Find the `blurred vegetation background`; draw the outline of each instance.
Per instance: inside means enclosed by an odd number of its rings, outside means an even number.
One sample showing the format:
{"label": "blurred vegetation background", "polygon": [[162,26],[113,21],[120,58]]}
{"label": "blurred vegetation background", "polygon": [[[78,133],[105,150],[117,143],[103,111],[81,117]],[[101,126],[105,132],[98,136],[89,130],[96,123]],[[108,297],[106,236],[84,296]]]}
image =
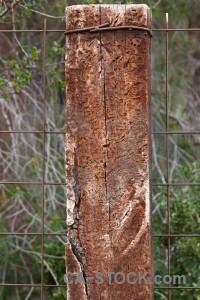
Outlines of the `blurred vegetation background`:
{"label": "blurred vegetation background", "polygon": [[[0,130],[42,131],[43,97],[43,33],[0,33],[0,56]],[[43,29],[44,18],[47,18],[47,29],[65,29],[65,5],[103,3],[148,4],[152,10],[153,28],[165,28],[165,13],[169,12],[169,28],[185,28],[200,27],[200,1],[177,0],[173,1],[162,0],[152,1],[80,1],[74,0],[62,1],[19,1],[1,0],[0,5],[0,29]],[[169,131],[200,131],[200,50],[200,32],[169,32]],[[200,134],[174,134],[169,136],[170,182],[191,182],[199,184],[195,186],[170,186],[170,218],[172,234],[200,234]],[[0,181],[42,181],[42,153],[43,145],[42,134],[22,133],[24,134],[0,133]],[[0,185],[0,232],[41,232],[42,200],[42,187],[35,185]],[[41,237],[24,235],[2,236],[0,238],[0,282],[15,283],[40,284],[41,252]],[[65,131],[65,80],[64,75],[65,39],[63,34],[49,32],[47,36],[46,47],[46,131]],[[155,32],[152,41],[152,131],[165,131],[165,69],[165,32]],[[200,237],[172,237],[171,242],[171,274],[186,275],[186,286],[200,286]],[[44,235],[44,284],[64,284],[65,263],[64,251],[65,237]],[[66,233],[66,201],[64,185],[53,186],[46,184],[45,189],[45,232]],[[65,182],[64,148],[65,134],[46,134],[45,147],[45,182]],[[153,209],[152,214],[154,235],[167,234],[167,186],[153,186]],[[166,183],[166,135],[152,135],[152,178],[155,183]],[[167,237],[154,237],[154,274],[167,275],[168,252],[167,247]],[[40,288],[26,287],[0,287],[0,300],[39,299]],[[172,289],[172,299],[200,300],[200,289]],[[48,288],[44,291],[44,299],[66,299],[66,288]],[[155,299],[167,299],[168,290],[155,288]]]}

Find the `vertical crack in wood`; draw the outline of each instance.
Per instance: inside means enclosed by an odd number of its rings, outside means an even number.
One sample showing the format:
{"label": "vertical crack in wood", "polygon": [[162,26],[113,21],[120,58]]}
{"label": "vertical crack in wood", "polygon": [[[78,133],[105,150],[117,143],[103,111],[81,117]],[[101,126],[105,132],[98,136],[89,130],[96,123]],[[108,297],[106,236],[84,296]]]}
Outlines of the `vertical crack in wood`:
{"label": "vertical crack in wood", "polygon": [[[104,104],[105,120],[105,140],[106,144],[105,145],[106,149],[105,160],[105,181],[106,197],[106,203],[108,200],[108,190],[107,181],[108,165],[108,139],[107,122],[107,111],[106,102],[106,86],[105,69],[104,72],[104,100],[103,98]],[[109,219],[109,230],[110,228],[110,203],[108,203]]]}
{"label": "vertical crack in wood", "polygon": [[[72,234],[69,234],[68,239],[71,246],[71,249],[74,255],[79,263],[82,273],[84,281],[84,285],[86,297],[86,299],[89,299],[88,296],[87,277],[86,274],[86,262],[84,257],[82,253],[82,246],[81,246],[79,241],[78,240],[74,241],[71,236]],[[75,203],[74,210],[74,223],[69,226],[69,232],[71,233],[72,230],[78,231],[79,219],[79,211],[81,200],[80,194],[77,203]],[[77,183],[78,185],[78,181],[76,181]],[[78,233],[74,234],[77,235],[77,234]]]}
{"label": "vertical crack in wood", "polygon": [[[103,62],[102,39],[102,35],[100,32],[100,55],[101,73],[101,80],[102,78],[102,72],[103,74],[103,102],[104,106],[105,122],[105,143],[104,147],[106,148],[105,161],[104,160],[105,174],[105,184],[106,200],[106,204],[109,200],[108,199],[108,187],[107,182],[108,164],[108,149],[109,143],[108,139],[107,120],[107,114],[106,95],[106,70],[102,68]],[[108,215],[109,225],[109,233],[110,231],[110,201],[108,204],[108,211],[109,217]],[[101,25],[101,6],[99,6],[99,20]]]}
{"label": "vertical crack in wood", "polygon": [[70,241],[69,239],[71,246],[71,248],[73,253],[80,265],[82,270],[82,273],[84,281],[84,285],[86,297],[86,299],[89,299],[88,294],[87,280],[86,271],[85,273],[84,263],[81,255],[73,242],[73,241],[70,237]]}

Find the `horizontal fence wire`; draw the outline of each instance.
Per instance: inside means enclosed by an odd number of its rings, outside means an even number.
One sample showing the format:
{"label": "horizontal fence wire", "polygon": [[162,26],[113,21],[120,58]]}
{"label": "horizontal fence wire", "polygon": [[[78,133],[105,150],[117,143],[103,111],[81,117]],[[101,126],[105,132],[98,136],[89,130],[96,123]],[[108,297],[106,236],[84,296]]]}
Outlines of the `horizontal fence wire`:
{"label": "horizontal fence wire", "polygon": [[[44,29],[0,29],[0,33],[43,33],[43,57],[44,61],[43,72],[43,129],[35,131],[0,130],[0,133],[5,134],[39,134],[43,135],[43,171],[42,182],[32,181],[25,181],[21,182],[15,181],[0,181],[0,184],[5,185],[37,185],[42,186],[42,232],[0,232],[0,236],[21,236],[19,235],[42,236],[41,269],[41,284],[30,284],[22,283],[24,284],[12,283],[0,283],[0,286],[19,287],[41,287],[41,300],[43,299],[44,291],[44,287],[59,287],[66,288],[68,285],[50,285],[44,284],[44,236],[67,236],[67,233],[57,232],[51,232],[49,233],[44,231],[44,189],[45,185],[63,186],[67,183],[51,182],[45,182],[44,172],[45,170],[45,135],[48,134],[65,134],[65,131],[45,131],[45,117],[46,95],[46,67],[54,64],[46,65],[46,37],[47,33],[57,33],[64,34],[65,30],[57,29],[47,29],[46,24],[46,19],[44,19]],[[168,128],[168,34],[171,32],[200,32],[200,28],[168,28],[168,18],[166,18],[166,28],[153,28],[152,33],[163,32],[166,36],[166,57],[165,61],[166,67],[166,115],[166,131],[152,131],[151,135],[166,135],[167,182],[152,182],[151,186],[167,186],[167,204],[168,234],[153,234],[152,237],[158,237],[167,238],[168,242],[168,275],[170,275],[170,238],[193,237],[200,237],[200,234],[172,234],[170,231],[170,203],[169,186],[200,186],[200,183],[188,182],[169,182],[169,158],[168,139],[169,135],[181,134],[186,135],[200,134],[199,130],[191,131],[169,131]],[[184,289],[199,290],[200,286],[170,286],[154,286],[154,289],[168,289],[168,299],[171,300],[171,289]],[[56,63],[57,64],[64,64],[64,61]],[[40,68],[36,66],[35,69]]]}
{"label": "horizontal fence wire", "polygon": [[[200,134],[200,131],[159,131],[157,132],[152,132],[151,134],[155,135],[170,134]],[[25,134],[23,133],[34,134],[41,134],[44,132],[42,131],[9,131],[3,130],[1,131],[0,129],[0,133],[21,133]],[[45,134],[64,134],[67,132],[61,131],[45,131]]]}
{"label": "horizontal fence wire", "polygon": [[[184,183],[153,183],[150,185],[155,186],[199,186],[200,184],[200,183],[186,182],[182,182]],[[32,182],[26,181],[20,182],[10,181],[0,181],[0,184],[10,185],[9,184],[19,185],[17,184],[21,185],[25,184],[30,185],[43,185],[43,183],[41,182]],[[53,185],[62,186],[67,184],[65,183],[60,183],[48,182],[44,182],[44,185]]]}
{"label": "horizontal fence wire", "polygon": [[[49,233],[31,232],[0,232],[0,235],[18,235],[32,235],[39,236],[43,234],[47,236],[67,236],[67,234],[65,233],[58,233],[54,232]],[[200,234],[153,234],[153,237],[200,237]]]}
{"label": "horizontal fence wire", "polygon": [[[160,29],[155,28],[151,30],[156,33],[157,32],[191,32],[200,31],[200,28],[166,28],[158,28]],[[43,29],[26,29],[28,30],[20,29],[6,29],[0,29],[0,32],[11,33],[23,33],[28,32],[39,33],[43,33],[45,30]],[[64,33],[65,31],[66,30],[54,29],[49,29],[51,30],[46,30],[46,31],[47,33],[50,32]]]}

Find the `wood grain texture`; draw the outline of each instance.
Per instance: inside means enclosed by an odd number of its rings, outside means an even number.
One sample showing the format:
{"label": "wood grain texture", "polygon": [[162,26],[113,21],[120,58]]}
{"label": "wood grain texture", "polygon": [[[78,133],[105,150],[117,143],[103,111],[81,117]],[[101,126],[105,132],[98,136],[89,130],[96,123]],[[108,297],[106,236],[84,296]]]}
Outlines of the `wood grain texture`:
{"label": "wood grain texture", "polygon": [[[126,282],[122,285],[116,284],[112,277],[112,285],[108,281],[108,275],[104,275],[104,284],[95,284],[95,273],[100,272],[123,272],[126,276],[129,272],[142,273],[149,272],[147,278],[151,280],[152,272],[151,227],[150,179],[150,80],[150,39],[147,33],[140,34],[130,31],[111,31],[100,33],[78,33],[67,35],[66,40],[66,83],[67,87],[66,140],[66,166],[68,242],[66,246],[66,265],[67,271],[76,274],[82,270],[85,280],[85,285],[81,282],[68,286],[68,300],[83,299],[111,299],[115,300],[122,299],[152,299],[152,287],[143,283],[131,285]],[[66,30],[81,28],[110,22],[111,26],[132,25],[151,27],[151,15],[147,5],[79,5],[66,8]]]}

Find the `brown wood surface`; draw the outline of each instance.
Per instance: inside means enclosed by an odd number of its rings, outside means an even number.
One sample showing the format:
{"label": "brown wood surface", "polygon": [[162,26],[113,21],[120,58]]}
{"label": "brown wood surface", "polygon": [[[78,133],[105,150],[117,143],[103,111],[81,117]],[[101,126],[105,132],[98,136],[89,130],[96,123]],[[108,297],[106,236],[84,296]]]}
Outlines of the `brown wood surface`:
{"label": "brown wood surface", "polygon": [[[67,217],[68,231],[68,242],[66,246],[66,265],[67,271],[75,275],[82,271],[86,283],[68,284],[68,300],[83,299],[100,300],[109,299],[136,299],[140,300],[152,299],[152,285],[144,283],[131,285],[127,281],[123,284],[116,284],[112,275],[112,284],[108,283],[108,276],[104,272],[123,272],[126,276],[129,272],[142,273],[149,272],[147,279],[151,279],[152,272],[150,179],[150,71],[150,36],[146,33],[139,34],[132,31],[119,31],[98,33],[75,33],[66,36],[66,83],[67,87],[66,140]],[[82,28],[109,22],[111,26],[132,25],[151,27],[151,15],[149,9],[146,5],[79,5],[66,8],[66,29]],[[104,274],[104,284],[95,283],[97,271]]]}

